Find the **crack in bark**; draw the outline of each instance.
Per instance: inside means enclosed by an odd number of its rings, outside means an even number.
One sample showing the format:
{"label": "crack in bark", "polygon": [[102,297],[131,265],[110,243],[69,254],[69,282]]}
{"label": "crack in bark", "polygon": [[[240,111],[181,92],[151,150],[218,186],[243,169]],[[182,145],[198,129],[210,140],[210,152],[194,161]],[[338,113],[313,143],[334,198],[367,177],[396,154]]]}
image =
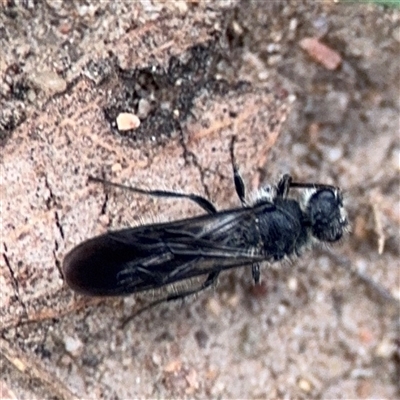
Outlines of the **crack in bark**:
{"label": "crack in bark", "polygon": [[109,198],[109,193],[105,191],[105,197],[101,208],[100,215],[106,215],[107,211],[108,202]]}
{"label": "crack in bark", "polygon": [[19,287],[18,280],[17,280],[10,262],[6,253],[7,253],[7,247],[6,243],[3,242],[3,244],[4,250],[2,254],[6,265],[9,271],[13,285],[15,291],[15,295],[18,301],[21,302],[20,300]]}
{"label": "crack in bark", "polygon": [[[46,174],[44,178],[45,180],[45,186],[49,192],[49,198],[46,202],[46,207],[50,212],[57,204],[57,199],[53,192],[48,180]],[[54,260],[55,267],[59,272],[60,276],[63,277],[61,263],[57,256],[57,252],[59,248],[59,243],[56,237],[54,240],[54,247],[52,252]],[[65,238],[64,231],[57,210],[54,210],[54,216],[55,224],[60,235],[63,241]]]}
{"label": "crack in bark", "polygon": [[[57,199],[52,190],[46,175],[44,178],[45,180],[45,185],[49,192],[49,199],[50,200],[46,201],[46,206],[49,211],[57,205]],[[56,225],[62,239],[64,240],[65,238],[63,228],[59,218],[58,212],[54,210],[54,214]],[[56,251],[58,247],[58,242],[56,245]]]}
{"label": "crack in bark", "polygon": [[[27,307],[21,299],[20,293],[20,289],[17,277],[15,275],[14,271],[12,267],[9,259],[7,255],[8,248],[5,242],[3,242],[4,251],[2,253],[3,258],[8,269],[11,277],[12,284],[14,289],[14,293],[16,301],[20,304],[25,313],[25,315],[28,315]],[[7,327],[3,327],[0,331],[2,334],[6,331]],[[19,326],[20,321],[19,320],[15,326]]]}
{"label": "crack in bark", "polygon": [[65,238],[63,228],[59,218],[59,215],[57,211],[55,211],[55,217],[56,225],[59,231],[60,235],[63,240],[65,240]]}

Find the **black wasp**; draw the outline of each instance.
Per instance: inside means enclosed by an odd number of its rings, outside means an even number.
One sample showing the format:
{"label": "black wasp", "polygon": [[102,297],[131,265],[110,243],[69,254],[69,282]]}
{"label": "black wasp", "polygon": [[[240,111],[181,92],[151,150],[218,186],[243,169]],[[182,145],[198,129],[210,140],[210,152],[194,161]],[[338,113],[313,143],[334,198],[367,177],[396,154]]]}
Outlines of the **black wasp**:
{"label": "black wasp", "polygon": [[[260,262],[265,261],[272,263],[288,257],[301,255],[302,251],[315,242],[336,242],[341,238],[348,224],[342,201],[342,194],[338,187],[322,184],[294,182],[289,175],[284,175],[277,184],[262,188],[251,205],[245,201],[245,187],[234,158],[234,137],[230,148],[235,188],[243,207],[218,212],[210,201],[200,196],[160,190],[149,191],[117,184],[96,178],[90,180],[129,190],[133,192],[146,195],[190,199],[207,213],[196,217],[169,222],[145,225],[106,233],[83,242],[67,254],[63,263],[63,270],[66,281],[73,290],[86,295],[103,296],[124,295],[159,288],[195,277],[205,276],[204,281],[194,288],[169,295],[164,300],[172,300],[185,297],[205,289],[214,283],[222,270],[252,264],[252,275],[256,284],[260,279]],[[293,189],[304,189],[302,200],[291,198],[290,194]]]}

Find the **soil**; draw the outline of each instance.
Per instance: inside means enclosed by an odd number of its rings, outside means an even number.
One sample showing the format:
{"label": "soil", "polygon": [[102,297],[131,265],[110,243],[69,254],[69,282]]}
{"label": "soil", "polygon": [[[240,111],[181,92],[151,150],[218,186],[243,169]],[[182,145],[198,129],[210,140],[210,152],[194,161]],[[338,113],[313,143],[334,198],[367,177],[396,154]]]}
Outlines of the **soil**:
{"label": "soil", "polygon": [[[315,1],[226,2],[176,1],[96,2],[4,1],[0,2],[0,117],[2,214],[0,275],[1,289],[1,397],[13,399],[72,398],[325,398],[396,398],[400,397],[399,271],[400,207],[399,67],[400,15],[398,7]],[[325,183],[341,187],[351,230],[339,244],[313,248],[297,258],[261,268],[261,285],[253,285],[250,266],[221,273],[217,286],[184,301],[164,303],[125,322],[158,294],[95,299],[73,293],[63,281],[62,262],[66,253],[83,240],[112,229],[203,213],[190,202],[149,198],[87,181],[90,175],[141,188],[175,190],[206,196],[219,209],[240,206],[232,181],[229,148],[232,135],[236,135],[235,155],[248,192],[277,181],[283,173],[290,173],[296,181]],[[132,113],[141,125],[124,131],[116,122],[120,113]]]}

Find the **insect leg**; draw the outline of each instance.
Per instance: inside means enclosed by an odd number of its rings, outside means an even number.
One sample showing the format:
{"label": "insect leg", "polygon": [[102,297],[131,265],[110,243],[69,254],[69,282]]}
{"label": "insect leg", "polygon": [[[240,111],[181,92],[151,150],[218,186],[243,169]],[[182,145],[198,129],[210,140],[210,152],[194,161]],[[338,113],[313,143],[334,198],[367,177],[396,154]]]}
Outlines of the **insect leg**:
{"label": "insect leg", "polygon": [[286,198],[288,194],[289,190],[292,186],[292,177],[288,174],[284,174],[277,184],[277,196],[281,198]]}
{"label": "insect leg", "polygon": [[236,192],[240,200],[243,207],[247,206],[246,205],[245,196],[245,186],[242,178],[239,172],[237,164],[235,159],[234,152],[234,145],[236,140],[236,136],[232,136],[230,147],[230,154],[233,172],[234,181]]}
{"label": "insect leg", "polygon": [[255,284],[259,284],[260,282],[260,265],[259,263],[256,263],[252,264],[252,276]]}
{"label": "insect leg", "polygon": [[158,300],[141,309],[136,313],[130,316],[123,321],[121,325],[121,329],[125,328],[128,323],[134,318],[146,311],[166,301],[172,301],[185,298],[192,295],[204,290],[214,284],[218,277],[220,271],[216,271],[209,274],[206,279],[198,288],[190,290],[184,291],[178,293],[172,294],[164,298]]}
{"label": "insect leg", "polygon": [[87,180],[94,182],[98,182],[108,186],[111,186],[127,190],[135,193],[147,195],[156,197],[173,198],[183,198],[188,199],[194,202],[209,214],[213,214],[217,212],[216,208],[210,201],[203,197],[199,195],[193,194],[188,194],[170,191],[162,190],[146,190],[138,188],[128,186],[116,183],[97,177],[89,176]]}
{"label": "insect leg", "polygon": [[216,272],[211,272],[207,277],[207,278],[198,288],[174,294],[169,296],[165,299],[163,300],[168,301],[172,301],[184,298],[200,292],[213,285],[217,279],[220,272],[221,271],[214,271]]}
{"label": "insect leg", "polygon": [[[236,136],[232,136],[230,147],[230,153],[235,185],[236,192],[240,200],[243,207],[246,207],[245,194],[245,186],[242,178],[240,175],[234,154],[234,147],[236,139]],[[252,266],[252,276],[255,284],[260,284],[260,264],[255,262]]]}

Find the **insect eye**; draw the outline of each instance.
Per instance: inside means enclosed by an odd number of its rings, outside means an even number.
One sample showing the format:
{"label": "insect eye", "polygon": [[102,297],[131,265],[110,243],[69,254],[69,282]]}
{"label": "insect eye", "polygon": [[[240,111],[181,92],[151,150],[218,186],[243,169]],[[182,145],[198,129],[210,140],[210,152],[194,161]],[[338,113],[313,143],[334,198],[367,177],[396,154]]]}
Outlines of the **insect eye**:
{"label": "insect eye", "polygon": [[321,189],[314,193],[311,197],[308,204],[308,212],[311,224],[312,235],[321,241],[332,242],[339,240],[343,234],[343,229],[346,222],[341,215],[341,204],[340,200],[331,189]]}

